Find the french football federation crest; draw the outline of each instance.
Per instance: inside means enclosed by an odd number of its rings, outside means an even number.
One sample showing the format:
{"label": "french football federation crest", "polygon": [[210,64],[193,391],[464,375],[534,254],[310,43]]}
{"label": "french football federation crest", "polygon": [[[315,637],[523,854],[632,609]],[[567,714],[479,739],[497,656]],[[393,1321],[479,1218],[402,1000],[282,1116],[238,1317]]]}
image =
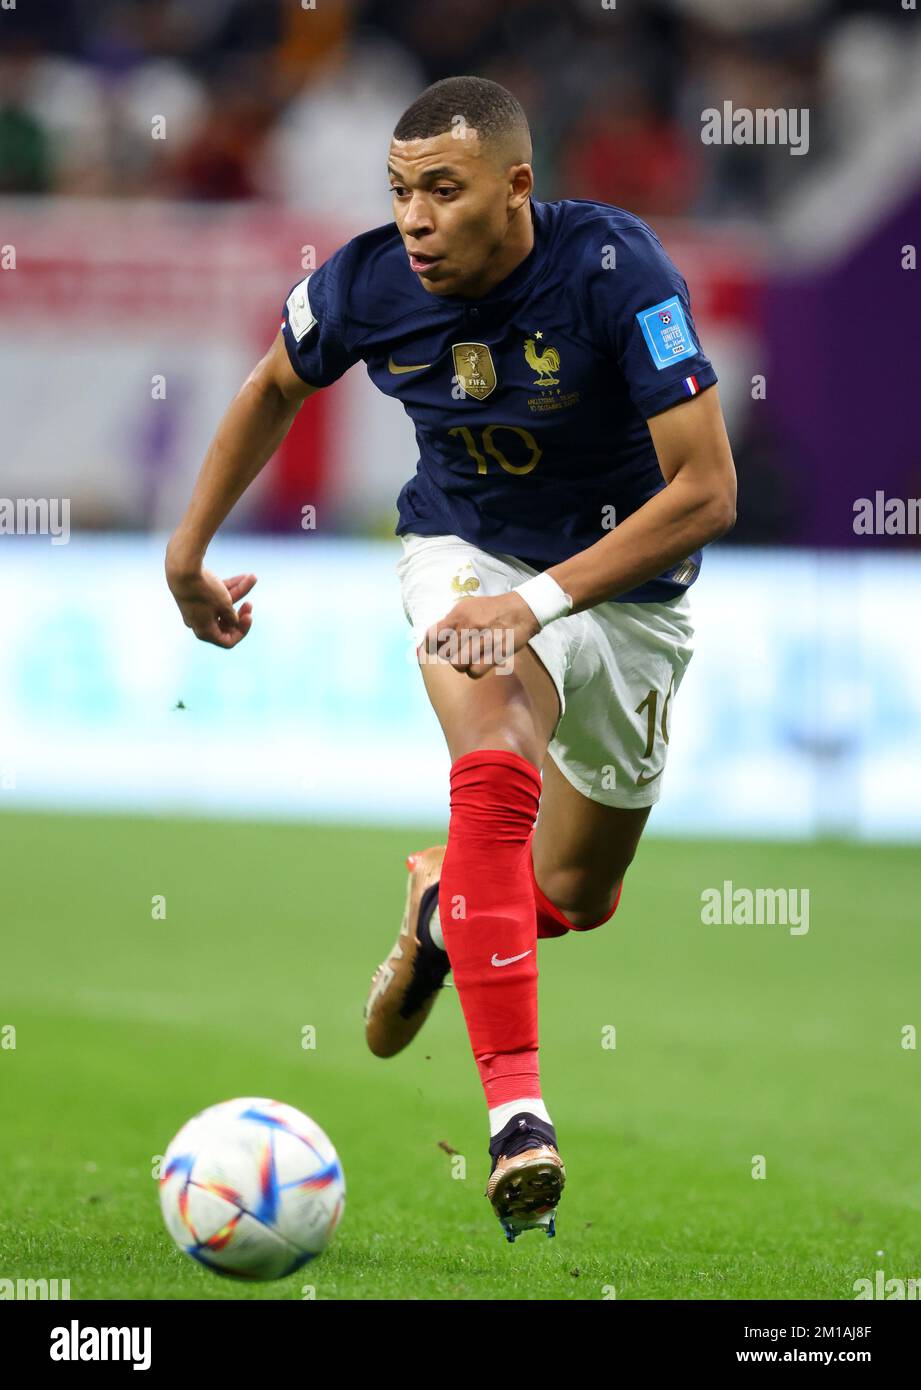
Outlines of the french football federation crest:
{"label": "french football federation crest", "polygon": [[539,375],[533,384],[538,387],[551,387],[559,384],[559,377],[554,374],[558,372],[560,365],[560,355],[556,348],[548,346],[541,351],[537,349],[535,339],[540,339],[543,335],[538,332],[535,336],[526,338],[524,346],[524,352],[528,365]]}
{"label": "french football federation crest", "polygon": [[451,586],[454,593],[460,595],[469,595],[476,592],[480,587],[480,582],[475,574],[472,562],[468,562],[453,575]]}
{"label": "french football federation crest", "polygon": [[465,394],[479,400],[485,399],[495,389],[497,382],[496,372],[488,346],[478,343],[453,344],[452,350],[456,377]]}

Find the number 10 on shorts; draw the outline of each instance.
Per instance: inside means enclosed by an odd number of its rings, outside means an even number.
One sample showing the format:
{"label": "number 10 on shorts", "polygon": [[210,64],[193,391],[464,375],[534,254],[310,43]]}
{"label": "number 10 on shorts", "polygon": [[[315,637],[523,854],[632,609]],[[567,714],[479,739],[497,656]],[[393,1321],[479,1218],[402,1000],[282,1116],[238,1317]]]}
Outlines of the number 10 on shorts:
{"label": "number 10 on shorts", "polygon": [[[668,726],[668,710],[674,687],[673,678],[661,707],[661,719],[657,719],[658,713],[660,692],[652,688],[636,708],[634,712],[638,714],[646,713],[647,735],[645,748],[642,756],[644,760],[649,759],[653,753],[658,723],[663,741],[667,746],[669,741]],[[664,768],[664,762],[657,772],[647,775],[641,771],[635,783],[639,787],[645,786],[660,776]]]}

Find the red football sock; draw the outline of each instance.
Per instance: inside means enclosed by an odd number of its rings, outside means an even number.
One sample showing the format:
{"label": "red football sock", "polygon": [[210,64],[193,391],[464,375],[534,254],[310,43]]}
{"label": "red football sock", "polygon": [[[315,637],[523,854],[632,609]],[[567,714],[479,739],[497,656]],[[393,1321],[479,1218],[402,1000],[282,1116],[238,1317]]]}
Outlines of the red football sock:
{"label": "red football sock", "polygon": [[528,860],[537,913],[537,932],[538,938],[558,937],[564,935],[569,931],[584,931],[593,930],[607,922],[614,914],[619,904],[623,885],[621,881],[613,906],[608,914],[594,923],[580,927],[573,926],[564,915],[541,890],[535,878],[529,842]]}
{"label": "red football sock", "polygon": [[537,769],[523,757],[507,750],[481,749],[460,756],[451,767],[451,816],[439,890],[439,915],[443,936],[481,1081],[490,1107],[525,1097],[540,1098],[537,1015],[536,910],[529,869],[531,833],[537,813],[542,783]]}

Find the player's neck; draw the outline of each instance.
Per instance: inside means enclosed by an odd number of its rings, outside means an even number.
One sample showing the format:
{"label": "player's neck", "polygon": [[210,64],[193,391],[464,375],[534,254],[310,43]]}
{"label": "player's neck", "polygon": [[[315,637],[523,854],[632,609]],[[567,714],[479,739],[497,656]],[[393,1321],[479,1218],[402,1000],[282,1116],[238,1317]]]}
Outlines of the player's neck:
{"label": "player's neck", "polygon": [[479,298],[487,294],[515,271],[532,251],[535,239],[534,225],[530,198],[519,210],[509,227],[509,232],[498,252],[493,255],[483,269],[481,276],[458,292],[463,298]]}

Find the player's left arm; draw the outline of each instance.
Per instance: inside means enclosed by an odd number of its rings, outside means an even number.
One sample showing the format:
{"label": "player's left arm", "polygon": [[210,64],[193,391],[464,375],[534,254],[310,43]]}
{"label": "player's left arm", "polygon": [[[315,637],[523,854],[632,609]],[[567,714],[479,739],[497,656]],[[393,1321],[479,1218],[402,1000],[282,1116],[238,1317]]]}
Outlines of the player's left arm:
{"label": "player's left arm", "polygon": [[736,520],[736,473],[717,389],[715,384],[694,397],[649,418],[647,422],[666,487],[596,543],[546,571],[572,599],[574,613],[623,594],[662,574],[698,549],[728,532]]}
{"label": "player's left arm", "polygon": [[[618,274],[612,275],[599,255],[597,239],[588,239],[580,266],[583,312],[592,335],[626,385],[633,403],[647,423],[665,486],[603,538],[520,587],[502,596],[465,598],[425,633],[426,650],[440,651],[439,634],[445,631],[500,629],[511,634],[513,651],[521,649],[540,629],[541,623],[612,600],[658,577],[731,528],[735,519],[736,476],[716,385],[716,375],[697,338],[686,283],[649,227],[630,220],[602,228],[606,249],[613,243]],[[470,676],[484,675],[489,666],[456,651],[447,659]],[[688,398],[689,383],[696,385],[696,394]],[[534,602],[543,617],[535,617]]]}

